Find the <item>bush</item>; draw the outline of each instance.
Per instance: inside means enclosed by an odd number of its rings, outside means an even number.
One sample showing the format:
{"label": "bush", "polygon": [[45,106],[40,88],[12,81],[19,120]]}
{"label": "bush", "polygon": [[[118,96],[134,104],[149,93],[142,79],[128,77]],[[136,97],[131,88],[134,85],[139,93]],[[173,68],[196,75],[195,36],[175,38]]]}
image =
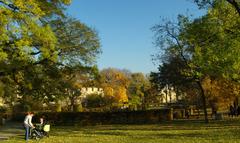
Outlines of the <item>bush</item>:
{"label": "bush", "polygon": [[62,111],[61,107],[63,107],[59,104],[56,104],[56,108],[55,106],[56,112],[61,112]]}
{"label": "bush", "polygon": [[87,108],[93,108],[100,107],[104,105],[104,97],[103,99],[102,95],[94,94],[90,94],[92,95],[88,95],[85,100],[86,104],[85,104]]}
{"label": "bush", "polygon": [[17,112],[28,112],[32,110],[31,105],[27,104],[17,104],[15,106],[14,104],[13,111],[14,112],[16,113]]}
{"label": "bush", "polygon": [[28,112],[31,111],[31,106],[26,104],[24,105],[23,106],[23,110],[24,112]]}
{"label": "bush", "polygon": [[77,104],[79,105],[74,105],[74,112],[82,112],[83,110],[83,108],[81,104]]}
{"label": "bush", "polygon": [[3,106],[0,106],[0,113],[6,113],[7,112],[7,108]]}

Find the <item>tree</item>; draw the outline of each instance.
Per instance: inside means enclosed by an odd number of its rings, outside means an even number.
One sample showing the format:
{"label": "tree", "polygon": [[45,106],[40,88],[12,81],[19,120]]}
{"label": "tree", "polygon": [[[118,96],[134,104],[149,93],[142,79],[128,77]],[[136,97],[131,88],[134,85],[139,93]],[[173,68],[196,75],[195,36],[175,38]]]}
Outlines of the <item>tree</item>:
{"label": "tree", "polygon": [[132,73],[130,79],[130,83],[128,89],[130,101],[128,102],[130,102],[134,105],[140,105],[144,106],[145,102],[144,102],[145,100],[144,99],[146,95],[146,91],[150,88],[150,84],[148,79],[147,79],[143,73]]}
{"label": "tree", "polygon": [[110,106],[115,102],[114,89],[112,87],[108,86],[104,86],[103,88],[104,94],[104,102],[106,106]]}
{"label": "tree", "polygon": [[74,107],[80,105],[80,107],[82,102],[81,99],[82,92],[81,91],[83,87],[86,87],[93,86],[94,81],[98,79],[96,79],[96,74],[98,74],[96,71],[95,67],[88,67],[74,66],[76,67],[66,68],[62,69],[63,76],[61,80],[62,80],[61,85],[64,90],[58,99],[66,99],[64,100],[68,102],[67,103],[69,111],[74,111]]}
{"label": "tree", "polygon": [[70,4],[70,0],[41,1],[37,1],[35,0],[31,1],[11,0],[0,0],[0,31],[1,35],[0,42],[0,63],[1,67],[0,74],[1,76],[8,75],[17,71],[23,70],[27,67],[43,63],[48,60],[53,61],[57,60],[56,46],[57,40],[55,35],[51,28],[46,19],[51,17],[55,17],[64,16],[63,11],[65,5]]}
{"label": "tree", "polygon": [[[196,2],[200,8],[209,7],[213,7],[217,0],[194,0],[195,4]],[[233,6],[238,13],[240,17],[240,2],[237,0],[224,0]]]}
{"label": "tree", "polygon": [[112,85],[113,87],[116,86],[128,87],[129,85],[129,81],[128,77],[126,77],[124,73],[117,69],[111,68],[107,68],[109,69],[104,69],[100,72],[101,76],[101,83],[104,85],[102,86],[107,85]]}
{"label": "tree", "polygon": [[206,78],[204,82],[203,81],[203,86],[205,90],[207,99],[208,99],[208,103],[212,110],[213,111],[217,112],[219,108],[220,109],[227,110],[229,109],[229,105],[233,104],[233,102],[239,95],[240,89],[240,85],[225,79],[220,79]]}
{"label": "tree", "polygon": [[70,0],[43,1],[38,1],[34,0],[32,1],[10,0],[0,0],[0,34],[1,32],[0,41],[0,73],[1,81],[5,81],[5,92],[4,96],[6,100],[10,103],[14,103],[17,99],[16,95],[19,95],[25,89],[29,89],[24,92],[26,92],[33,87],[29,82],[29,78],[23,83],[26,78],[26,74],[30,75],[30,73],[33,74],[38,66],[44,64],[48,61],[56,61],[56,53],[54,52],[56,49],[56,38],[54,33],[51,28],[46,19],[52,17],[60,17],[64,16],[63,11],[66,5],[70,4]]}
{"label": "tree", "polygon": [[[94,65],[97,57],[101,52],[99,39],[95,30],[73,18],[66,17],[63,12],[66,5],[70,4],[70,0],[31,1],[9,0],[0,0],[0,31],[1,35],[0,40],[0,74],[2,81],[8,79],[10,85],[11,83],[12,90],[7,90],[12,92],[12,95],[16,95],[31,96],[37,100],[45,100],[46,95],[50,101],[54,99],[51,97],[59,97],[65,93],[65,85],[70,85],[75,89],[73,84],[66,84],[65,80],[68,73],[67,70],[70,71],[76,70],[80,73],[82,72],[85,77],[93,78],[93,71],[94,73],[96,68]],[[5,92],[5,97],[10,95]],[[91,84],[93,84],[93,80],[91,80]],[[24,100],[27,98],[21,98]]]}
{"label": "tree", "polygon": [[66,17],[64,18],[60,18],[56,20],[52,20],[51,22],[51,26],[58,40],[57,43],[58,50],[56,51],[58,56],[58,62],[59,62],[61,66],[72,66],[76,65],[87,66],[91,66],[95,64],[96,60],[96,59],[101,52],[99,38],[97,32],[93,29],[82,23],[80,21],[73,18]]}
{"label": "tree", "polygon": [[56,64],[60,67],[63,78],[64,85],[66,86],[67,94],[62,94],[66,96],[70,99],[70,106],[71,112],[76,104],[80,104],[81,100],[79,103],[75,103],[79,100],[81,93],[80,91],[82,87],[87,86],[93,86],[98,77],[98,68],[94,65],[96,61],[97,56],[101,53],[100,44],[98,36],[95,30],[88,27],[88,26],[73,18],[64,17],[66,18],[61,18],[51,21],[51,26],[58,39],[57,44],[58,49],[57,53],[58,57],[58,60]]}
{"label": "tree", "polygon": [[101,85],[105,91],[105,93],[111,94],[108,96],[112,96],[113,95],[115,101],[118,103],[128,102],[127,89],[129,85],[129,80],[127,76],[120,70],[111,68],[107,68],[109,69],[105,69],[100,72],[101,79],[100,81]]}
{"label": "tree", "polygon": [[[231,6],[226,6],[225,1],[221,0],[214,3],[215,6],[209,9],[209,12],[204,16],[200,18],[196,19],[192,21],[187,18],[183,16],[179,16],[179,22],[177,25],[173,23],[169,22],[164,25],[156,25],[153,29],[156,33],[157,37],[156,42],[157,46],[161,47],[165,52],[164,56],[167,60],[163,62],[164,68],[167,67],[171,69],[175,63],[179,63],[177,68],[173,68],[178,72],[175,72],[177,76],[186,81],[193,82],[197,84],[202,98],[203,107],[205,115],[205,121],[208,122],[206,106],[206,92],[203,86],[203,82],[207,77],[216,78],[223,78],[235,82],[239,82],[240,61],[239,56],[239,50],[238,48],[240,44],[239,41],[239,28],[240,20],[234,18],[237,14],[233,12],[234,10]],[[175,84],[177,82],[172,82],[171,78],[168,77],[165,69],[161,68],[160,71],[160,75],[166,79],[165,81]]]}
{"label": "tree", "polygon": [[114,94],[115,100],[119,103],[127,103],[128,101],[127,91],[125,87],[116,87],[115,91],[114,89]]}

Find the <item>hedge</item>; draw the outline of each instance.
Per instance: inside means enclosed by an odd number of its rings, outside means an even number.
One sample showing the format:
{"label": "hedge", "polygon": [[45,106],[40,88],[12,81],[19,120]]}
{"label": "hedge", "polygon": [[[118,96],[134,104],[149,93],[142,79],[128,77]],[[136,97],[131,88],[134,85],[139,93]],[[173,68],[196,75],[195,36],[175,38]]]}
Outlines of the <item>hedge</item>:
{"label": "hedge", "polygon": [[[107,124],[141,124],[154,123],[158,123],[162,121],[168,121],[172,120],[172,109],[163,109],[159,110],[154,110],[138,111],[106,112],[40,112],[35,115],[33,119],[33,122],[39,122],[38,119],[43,115],[45,116],[46,120],[52,124],[59,125],[86,125]],[[14,113],[12,120],[15,121],[23,121],[24,117],[24,113],[16,113],[15,115]]]}

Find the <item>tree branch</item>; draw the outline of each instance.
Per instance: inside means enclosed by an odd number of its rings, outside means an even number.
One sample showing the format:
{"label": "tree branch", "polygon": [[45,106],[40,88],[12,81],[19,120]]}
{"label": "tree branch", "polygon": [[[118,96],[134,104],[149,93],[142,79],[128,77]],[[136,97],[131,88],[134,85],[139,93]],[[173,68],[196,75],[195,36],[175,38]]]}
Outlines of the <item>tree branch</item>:
{"label": "tree branch", "polygon": [[39,52],[31,52],[30,55],[37,55],[41,53],[41,51],[37,51]]}
{"label": "tree branch", "polygon": [[182,49],[183,49],[183,47],[180,43],[179,39],[176,37],[178,36],[176,36],[170,32],[168,28],[166,28],[167,34],[175,40],[178,46],[181,50],[180,49],[180,54],[184,61],[187,66],[188,64],[187,63],[187,59],[184,57]]}
{"label": "tree branch", "polygon": [[15,11],[20,9],[16,6],[12,4],[8,4],[5,2],[1,0],[0,0],[0,4],[1,3],[5,5],[14,10]]}

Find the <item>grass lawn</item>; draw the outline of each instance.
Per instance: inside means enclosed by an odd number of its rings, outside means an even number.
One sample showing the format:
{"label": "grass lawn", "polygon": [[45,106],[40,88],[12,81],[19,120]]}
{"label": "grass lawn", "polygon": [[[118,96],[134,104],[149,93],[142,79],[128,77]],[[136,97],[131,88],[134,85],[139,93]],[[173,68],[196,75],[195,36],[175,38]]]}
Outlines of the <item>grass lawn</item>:
{"label": "grass lawn", "polygon": [[[235,120],[221,121],[211,121],[208,125],[201,121],[180,121],[166,122],[158,124],[150,125],[102,125],[82,127],[77,126],[57,127],[52,127],[49,138],[45,138],[38,141],[34,140],[30,140],[29,142],[50,143],[210,143],[214,142],[219,143],[240,143],[240,121],[236,119]],[[3,141],[3,143],[25,143],[23,135],[19,136],[13,137],[6,141]]]}

